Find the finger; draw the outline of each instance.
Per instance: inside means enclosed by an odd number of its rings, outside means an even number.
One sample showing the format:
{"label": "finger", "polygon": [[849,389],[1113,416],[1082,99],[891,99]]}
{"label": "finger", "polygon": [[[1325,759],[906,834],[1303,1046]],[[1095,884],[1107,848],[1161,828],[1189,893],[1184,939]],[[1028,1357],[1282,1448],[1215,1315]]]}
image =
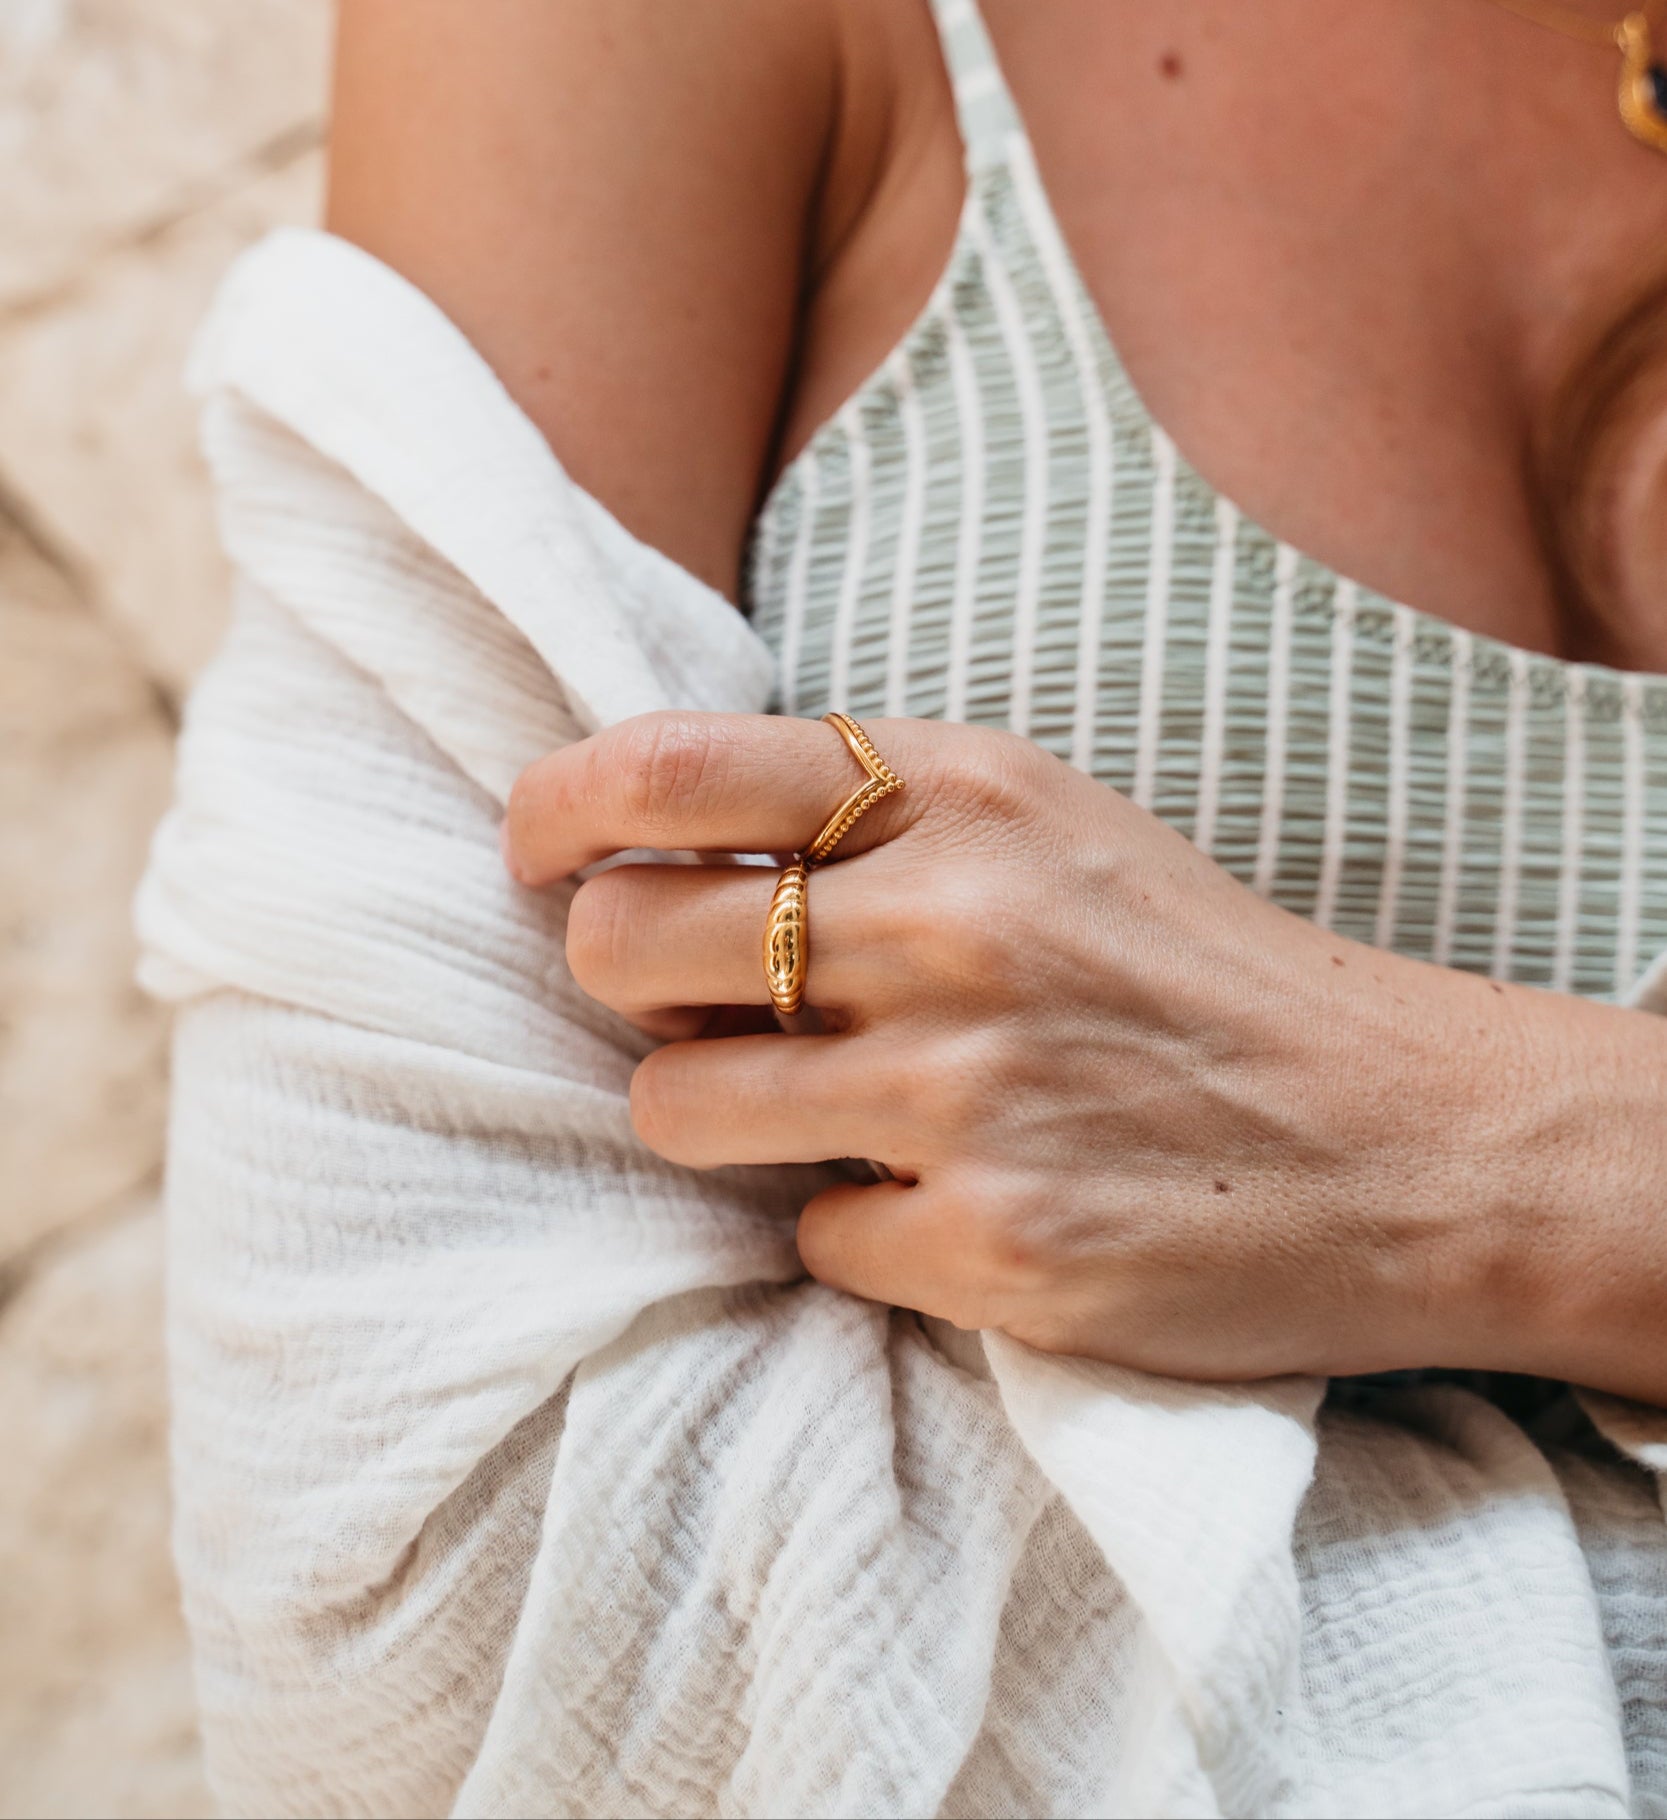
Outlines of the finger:
{"label": "finger", "polygon": [[[770,1003],[761,952],[764,926],[778,874],[772,868],[623,865],[592,876],[576,892],[568,916],[565,951],[572,976],[587,994],[636,1021],[667,1008]],[[809,888],[807,1002],[826,1008],[848,1009],[872,962],[855,939],[855,899],[871,890],[833,868],[816,873]],[[656,1028],[655,1034],[689,1035],[694,1029]]]}
{"label": "finger", "polygon": [[883,1092],[859,1045],[846,1036],[767,1034],[673,1043],[652,1053],[638,1065],[631,1084],[631,1118],[638,1135],[655,1153],[684,1166],[706,1169],[727,1165],[826,1161],[869,1154],[875,1142],[884,1143]]}
{"label": "finger", "polygon": [[[621,1014],[646,1034],[663,1043],[746,1034],[778,1033],[782,1027],[773,1013],[761,1007],[739,1006],[661,1008]],[[799,1015],[815,1018],[815,1012]]]}
{"label": "finger", "polygon": [[[609,854],[641,847],[755,853],[800,851],[867,775],[835,729],[820,722],[775,716],[668,712],[639,716],[551,754],[523,772],[510,795],[504,848],[513,874],[527,885],[545,885]],[[842,855],[894,837],[917,812],[913,776],[927,767],[934,747],[959,744],[967,730],[921,721],[877,721],[868,728],[880,752],[910,786],[873,806],[840,842]]]}
{"label": "finger", "polygon": [[938,1316],[970,1329],[990,1324],[968,1245],[966,1231],[951,1194],[929,1184],[886,1181],[874,1184],[839,1183],[814,1197],[801,1212],[796,1234],[800,1257],[810,1274],[828,1286],[875,1301]]}

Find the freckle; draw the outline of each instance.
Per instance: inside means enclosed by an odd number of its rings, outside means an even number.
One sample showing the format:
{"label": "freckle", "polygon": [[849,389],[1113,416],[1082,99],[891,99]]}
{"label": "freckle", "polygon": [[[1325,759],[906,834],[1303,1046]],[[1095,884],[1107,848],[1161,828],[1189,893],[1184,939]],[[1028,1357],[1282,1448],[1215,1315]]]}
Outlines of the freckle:
{"label": "freckle", "polygon": [[1173,51],[1168,51],[1161,56],[1158,63],[1158,71],[1167,80],[1177,80],[1183,75],[1184,69],[1183,61],[1179,54]]}
{"label": "freckle", "polygon": [[1334,967],[1343,968],[1346,964],[1342,957],[1334,955],[1330,957],[1331,963]]}
{"label": "freckle", "polygon": [[1503,988],[1501,984],[1497,982],[1491,981],[1489,983],[1491,990],[1498,994],[1503,994]]}
{"label": "freckle", "polygon": [[551,369],[549,365],[541,364],[535,368],[535,379],[542,382],[548,381],[551,377]]}
{"label": "freckle", "polygon": [[1214,1189],[1216,1193],[1226,1193],[1230,1191],[1230,1183],[1224,1179],[1216,1179],[1214,1183]]}

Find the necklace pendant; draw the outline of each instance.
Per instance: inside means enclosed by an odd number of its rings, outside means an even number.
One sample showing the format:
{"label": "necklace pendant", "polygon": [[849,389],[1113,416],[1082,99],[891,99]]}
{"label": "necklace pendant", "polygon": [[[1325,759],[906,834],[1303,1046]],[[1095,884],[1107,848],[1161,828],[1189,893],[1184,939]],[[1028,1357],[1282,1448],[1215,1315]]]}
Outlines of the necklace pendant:
{"label": "necklace pendant", "polygon": [[1620,117],[1630,133],[1642,143],[1667,154],[1667,66],[1655,55],[1649,20],[1642,11],[1634,11],[1616,29],[1616,39],[1623,57],[1618,99]]}

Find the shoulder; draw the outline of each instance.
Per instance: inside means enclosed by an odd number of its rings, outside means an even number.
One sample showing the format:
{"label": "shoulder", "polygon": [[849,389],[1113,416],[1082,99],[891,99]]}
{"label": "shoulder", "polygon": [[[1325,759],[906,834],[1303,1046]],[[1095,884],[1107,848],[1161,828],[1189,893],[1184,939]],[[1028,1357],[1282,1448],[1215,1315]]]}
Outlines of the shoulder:
{"label": "shoulder", "polygon": [[729,592],[778,421],[840,106],[841,0],[499,0],[485,9],[434,0],[343,0],[339,29],[329,224],[419,284],[469,336],[546,435],[566,468],[640,536]]}

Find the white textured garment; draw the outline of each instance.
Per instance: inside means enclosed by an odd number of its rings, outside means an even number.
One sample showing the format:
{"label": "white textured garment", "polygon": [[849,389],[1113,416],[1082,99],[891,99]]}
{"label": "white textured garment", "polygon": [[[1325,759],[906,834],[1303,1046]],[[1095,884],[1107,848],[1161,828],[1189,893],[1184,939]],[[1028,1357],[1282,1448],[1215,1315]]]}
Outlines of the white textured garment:
{"label": "white textured garment", "polygon": [[803,1281],[791,1221],[822,1170],[682,1171],[647,1154],[629,1130],[626,1085],[645,1040],[576,991],[561,958],[567,891],[529,894],[503,873],[496,830],[510,781],[528,760],[595,727],[657,705],[762,710],[772,665],[746,621],[577,490],[478,357],[429,302],[370,258],[324,235],[287,232],[246,256],[225,285],[195,363],[226,540],[240,575],[233,629],[190,704],[178,789],[139,902],[146,984],[180,1004],[169,1184],[178,1541],[213,1783],[228,1808],[253,1814],[1667,1815],[1667,1416],[1600,1398],[1587,1407],[1624,1458],[1571,1418],[1563,1441],[1530,1436],[1469,1390],[1427,1385],[1343,1412],[1304,1379],[1240,1389],[1188,1386],[962,1335]]}

